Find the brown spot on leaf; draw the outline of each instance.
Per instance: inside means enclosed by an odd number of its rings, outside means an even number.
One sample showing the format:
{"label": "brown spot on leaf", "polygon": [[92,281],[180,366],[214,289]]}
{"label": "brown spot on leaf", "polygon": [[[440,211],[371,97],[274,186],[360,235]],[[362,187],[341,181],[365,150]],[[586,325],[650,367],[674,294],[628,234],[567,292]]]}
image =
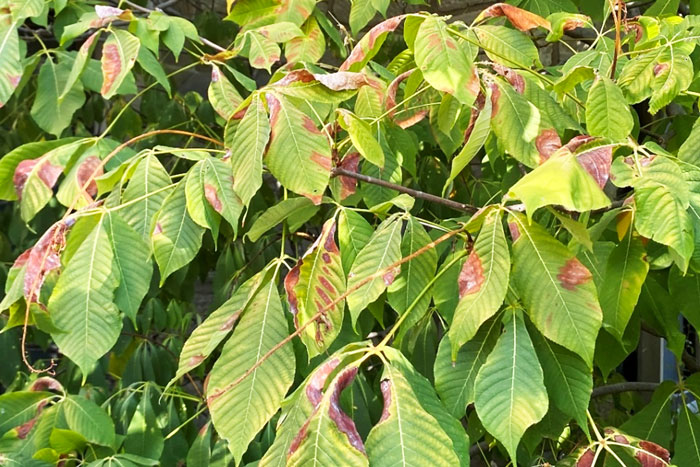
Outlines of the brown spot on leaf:
{"label": "brown spot on leaf", "polygon": [[205,197],[211,206],[220,214],[223,210],[223,206],[218,196],[216,187],[210,184],[205,184],[204,189]]}
{"label": "brown spot on leaf", "polygon": [[37,159],[29,159],[21,161],[16,168],[13,177],[13,183],[17,194],[20,199],[27,179],[34,170],[41,181],[50,189],[53,189],[63,169],[59,166],[51,164],[47,158],[42,157]]}
{"label": "brown spot on leaf", "polygon": [[352,64],[363,61],[367,54],[367,52],[373,49],[378,38],[383,34],[394,31],[405,17],[405,15],[402,15],[390,18],[378,24],[372,28],[368,32],[355,46],[348,57],[339,68],[339,71],[347,71]]}
{"label": "brown spot on leaf", "polygon": [[428,109],[420,109],[410,116],[404,119],[399,119],[395,120],[396,125],[403,129],[408,128],[418,123],[424,119],[428,114]]}
{"label": "brown spot on leaf", "polygon": [[458,279],[458,287],[460,299],[466,295],[472,294],[478,292],[481,288],[484,282],[483,267],[482,261],[475,249],[474,251],[473,249],[468,258],[465,262],[460,272]]}
{"label": "brown spot on leaf", "polygon": [[512,69],[508,67],[498,64],[493,64],[493,69],[500,75],[506,78],[506,79],[514,88],[520,95],[524,93],[526,83],[523,77]]}
{"label": "brown spot on leaf", "polygon": [[34,381],[29,388],[30,391],[36,391],[38,392],[50,390],[59,392],[63,391],[63,387],[60,382],[50,377],[41,377]]}
{"label": "brown spot on leaf", "polygon": [[329,254],[327,253],[323,253],[322,255],[322,259],[325,263],[329,263],[331,262],[331,258]]}
{"label": "brown spot on leaf", "polygon": [[85,191],[91,199],[96,196],[98,190],[95,178],[100,176],[104,173],[101,161],[97,156],[89,156],[80,164],[76,175],[78,187],[82,190],[85,186]]}
{"label": "brown spot on leaf", "polygon": [[361,438],[352,419],[343,411],[340,405],[340,396],[343,390],[353,382],[358,370],[357,366],[345,370],[338,376],[330,399],[329,416],[335,423],[338,429],[346,435],[351,446],[365,454],[365,449]]}
{"label": "brown spot on leaf", "polygon": [[602,189],[606,184],[610,176],[610,171],[612,160],[612,147],[608,146],[593,149],[582,153],[577,156],[577,159],[579,163],[595,180]]}
{"label": "brown spot on leaf", "polygon": [[319,280],[319,281],[323,287],[324,288],[330,293],[335,294],[336,290],[333,286],[325,277],[321,276],[320,275]]}
{"label": "brown spot on leaf", "polygon": [[321,134],[320,130],[318,129],[316,125],[308,116],[304,116],[302,120],[302,124],[303,128],[313,134]]}
{"label": "brown spot on leaf", "polygon": [[212,65],[211,76],[211,83],[215,83],[219,81],[221,77],[221,73],[219,69],[216,65]]}
{"label": "brown spot on leaf", "polygon": [[[258,56],[252,62],[255,67],[260,68],[264,68],[266,65],[266,57],[262,56]],[[269,57],[272,62],[276,61],[277,60],[273,58],[275,57]]]}
{"label": "brown spot on leaf", "polygon": [[400,84],[409,77],[417,69],[413,68],[409,70],[402,73],[393,80],[390,84],[387,89],[387,95],[385,103],[388,112],[389,118],[393,116],[396,110],[396,97]]}
{"label": "brown spot on leaf", "polygon": [[65,239],[68,226],[66,222],[60,221],[46,231],[35,245],[30,249],[27,257],[23,291],[26,303],[30,304],[38,301],[39,292],[44,282],[46,275],[50,272],[61,267],[60,257],[60,253],[65,246]]}
{"label": "brown spot on leaf", "polygon": [[109,93],[122,69],[121,58],[117,45],[113,43],[104,44],[102,55],[102,60],[103,84],[101,90],[102,95]]}
{"label": "brown spot on leaf", "polygon": [[511,237],[513,241],[513,242],[517,241],[521,234],[518,226],[516,222],[508,222],[508,226]]}
{"label": "brown spot on leaf", "polygon": [[334,220],[332,220],[323,225],[323,229],[322,236],[325,236],[324,249],[328,252],[336,254],[340,252],[335,242],[335,237],[336,224]]}
{"label": "brown spot on leaf", "polygon": [[267,94],[266,99],[268,104],[269,112],[269,119],[271,131],[270,136],[271,141],[274,137],[276,132],[276,128],[278,124],[279,114],[281,105],[279,101],[275,96],[271,94]]}
{"label": "brown spot on leaf", "polygon": [[576,463],[576,467],[592,467],[594,458],[595,458],[595,454],[593,450],[587,449],[578,459]]}
{"label": "brown spot on leaf", "polygon": [[310,82],[316,79],[312,73],[304,69],[299,70],[295,70],[288,73],[281,79],[275,83],[275,86],[286,86],[290,84],[298,81],[304,83]]}
{"label": "brown spot on leaf", "polygon": [[[357,180],[351,177],[343,176],[338,177],[340,184],[340,194],[341,200],[345,199],[356,192],[357,184]],[[357,172],[359,163],[361,156],[359,152],[352,152],[354,153],[347,154],[340,163],[338,167],[351,172]]]}
{"label": "brown spot on leaf", "polygon": [[303,262],[303,259],[300,259],[296,265],[290,270],[285,278],[284,284],[285,290],[287,294],[287,298],[290,305],[290,310],[292,314],[296,315],[298,310],[298,298],[296,293],[294,289],[299,281],[300,272],[300,268]]}
{"label": "brown spot on leaf", "polygon": [[669,69],[669,64],[667,63],[659,63],[654,66],[653,71],[655,77],[659,76]]}
{"label": "brown spot on leaf", "polygon": [[241,311],[242,310],[239,310],[227,319],[225,323],[221,326],[219,330],[222,331],[227,331],[231,329],[238,319],[240,315]]}
{"label": "brown spot on leaf", "polygon": [[547,160],[562,146],[558,133],[553,129],[545,129],[536,137],[535,144],[540,156],[540,164],[544,163]]}
{"label": "brown spot on leaf", "polygon": [[153,233],[154,236],[157,235],[161,234],[163,229],[162,230],[162,225],[159,223],[161,222],[157,222],[154,228]]}
{"label": "brown spot on leaf", "polygon": [[488,18],[505,16],[510,21],[513,26],[521,31],[525,32],[535,28],[540,27],[550,30],[551,28],[549,21],[535,14],[508,4],[502,3],[497,3],[482,11],[482,13],[477,17],[476,21],[480,21]]}
{"label": "brown spot on leaf", "polygon": [[620,434],[615,434],[614,437],[615,441],[621,444],[626,444],[626,445],[630,444],[628,439],[624,436]]}
{"label": "brown spot on leaf", "polygon": [[390,408],[392,400],[392,385],[390,380],[385,379],[380,382],[380,389],[382,394],[383,400],[383,408],[381,416],[378,423],[382,422],[390,417]]}
{"label": "brown spot on leaf", "polygon": [[18,85],[21,80],[22,75],[8,75],[7,77],[12,89],[15,89]]}
{"label": "brown spot on leaf", "polygon": [[16,435],[18,439],[25,439],[33,427],[36,423],[38,417],[35,417],[17,427],[16,428]]}
{"label": "brown spot on leaf", "polygon": [[492,92],[491,96],[492,106],[492,119],[494,119],[498,113],[500,108],[499,103],[501,95],[501,91],[497,84],[494,82],[489,84]]}
{"label": "brown spot on leaf", "polygon": [[635,457],[640,463],[642,467],[662,467],[670,464],[671,460],[669,451],[657,444],[649,441],[639,441],[639,447],[644,451],[637,451]]}
{"label": "brown spot on leaf", "polygon": [[94,33],[89,36],[81,46],[79,50],[83,54],[87,54],[92,46],[93,43],[96,38],[100,33],[100,31],[95,31]]}
{"label": "brown spot on leaf", "polygon": [[350,90],[355,90],[365,85],[377,85],[371,82],[365,74],[345,71],[340,71],[335,73],[323,74],[313,74],[313,77],[323,85],[328,88],[335,91]]}
{"label": "brown spot on leaf", "polygon": [[589,282],[592,277],[590,272],[577,258],[570,258],[559,270],[557,277],[562,287],[572,291],[576,289],[576,286]]}
{"label": "brown spot on leaf", "polygon": [[[333,300],[331,299],[323,288],[319,286],[316,286],[316,292],[323,302],[324,306],[328,306],[333,303]],[[318,308],[321,309],[321,307]]]}
{"label": "brown spot on leaf", "polygon": [[313,151],[311,154],[310,159],[315,163],[325,170],[330,171],[332,164],[332,160],[328,155],[319,153],[320,152]]}
{"label": "brown spot on leaf", "polygon": [[187,363],[189,368],[190,367],[194,367],[198,365],[205,359],[204,355],[199,354],[191,357],[190,358]]}

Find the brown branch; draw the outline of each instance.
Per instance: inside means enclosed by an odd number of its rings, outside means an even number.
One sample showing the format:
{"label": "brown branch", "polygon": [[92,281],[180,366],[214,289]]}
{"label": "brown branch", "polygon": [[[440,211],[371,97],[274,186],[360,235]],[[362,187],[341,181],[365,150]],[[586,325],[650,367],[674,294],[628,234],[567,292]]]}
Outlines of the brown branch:
{"label": "brown branch", "polygon": [[307,321],[296,329],[293,333],[286,337],[274,346],[251,366],[246,372],[231,383],[215,392],[207,398],[207,405],[211,404],[213,401],[239,384],[247,377],[253,373],[262,363],[281,348],[287,344],[295,337],[299,336],[304,330],[327,312],[340,303],[351,294],[374,279],[381,277],[387,272],[409,261],[434,248],[439,244],[463,231],[463,227],[446,233],[437,239],[429,243],[407,256],[383,269],[364,278],[352,287],[348,288],[345,292],[328,304],[323,307]]}
{"label": "brown branch", "polygon": [[403,193],[408,194],[415,198],[420,199],[445,206],[458,211],[474,213],[480,209],[471,205],[454,201],[431,194],[406,187],[373,177],[337,167],[332,169],[331,173],[333,177],[338,176],[347,176],[365,182],[391,189]]}
{"label": "brown branch", "polygon": [[616,383],[598,387],[593,389],[591,397],[601,397],[607,395],[616,394],[626,392],[652,392],[656,390],[660,383],[652,382],[624,382],[622,383]]}

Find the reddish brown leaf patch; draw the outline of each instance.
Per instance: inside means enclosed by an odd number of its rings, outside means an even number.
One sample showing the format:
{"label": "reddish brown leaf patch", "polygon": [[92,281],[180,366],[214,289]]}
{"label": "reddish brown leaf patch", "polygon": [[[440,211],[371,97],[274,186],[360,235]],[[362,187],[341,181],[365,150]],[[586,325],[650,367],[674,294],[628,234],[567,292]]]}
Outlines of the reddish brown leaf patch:
{"label": "reddish brown leaf patch", "polygon": [[535,144],[540,156],[540,164],[544,163],[547,160],[562,146],[558,133],[553,129],[545,129],[536,137]]}
{"label": "reddish brown leaf patch", "polygon": [[657,77],[664,73],[664,72],[668,70],[670,65],[667,63],[659,63],[654,66],[653,71],[655,77]]}
{"label": "reddish brown leaf patch", "polygon": [[590,272],[577,258],[570,258],[560,269],[557,278],[563,288],[572,291],[576,289],[576,286],[589,282],[592,277]]}
{"label": "reddish brown leaf patch", "polygon": [[460,272],[458,279],[458,287],[460,299],[466,295],[478,292],[481,288],[484,282],[483,267],[481,259],[475,250],[473,250],[464,264]]}
{"label": "reddish brown leaf patch", "polygon": [[[340,183],[340,194],[341,200],[345,199],[356,192],[357,186],[357,180],[354,178],[346,176],[339,176],[338,179]],[[339,168],[352,172],[357,172],[359,163],[361,156],[359,152],[354,152],[345,156],[339,165]]]}
{"label": "reddish brown leaf patch", "polygon": [[34,381],[29,388],[30,391],[34,391],[38,392],[50,390],[59,392],[63,392],[63,387],[60,382],[50,377],[41,377]]}
{"label": "reddish brown leaf patch", "polygon": [[162,233],[162,225],[158,222],[157,222],[154,228],[153,233],[154,236]]}
{"label": "reddish brown leaf patch", "polygon": [[365,450],[363,442],[352,419],[343,411],[340,405],[340,396],[343,390],[352,383],[358,371],[358,367],[353,367],[343,371],[338,377],[332,394],[330,399],[329,416],[335,423],[339,430],[346,435],[350,444],[364,454]]}
{"label": "reddish brown leaf patch", "polygon": [[27,180],[32,171],[36,171],[37,176],[49,189],[53,189],[63,169],[59,166],[51,164],[49,160],[45,158],[29,159],[21,161],[16,168],[13,177],[13,183],[17,194],[20,199]]}
{"label": "reddish brown leaf patch", "polygon": [[294,290],[299,280],[300,272],[300,268],[303,262],[303,257],[297,263],[288,273],[285,278],[284,284],[285,290],[287,294],[287,298],[290,305],[290,310],[293,315],[295,315],[295,322],[298,327],[298,323],[296,323],[296,316],[298,309],[298,298],[296,293]]}
{"label": "reddish brown leaf patch", "polygon": [[635,457],[640,463],[642,467],[661,467],[670,464],[670,452],[658,444],[648,441],[639,441],[639,447],[645,451],[637,451]]}
{"label": "reddish brown leaf patch", "polygon": [[191,357],[188,361],[188,366],[190,367],[194,367],[200,364],[205,358],[205,356],[200,354],[201,355],[196,355]]}
{"label": "reddish brown leaf patch", "polygon": [[270,141],[275,138],[276,134],[276,129],[278,125],[279,114],[281,106],[280,102],[273,94],[268,94],[265,96],[267,101],[269,110],[270,134]]}
{"label": "reddish brown leaf patch", "polygon": [[508,4],[502,3],[497,3],[484,10],[476,19],[477,22],[488,18],[497,17],[505,17],[510,21],[513,26],[521,31],[525,32],[535,28],[540,27],[550,30],[551,28],[549,21],[535,14]]}
{"label": "reddish brown leaf patch", "polygon": [[332,164],[332,160],[328,155],[319,153],[315,151],[313,151],[310,157],[311,160],[325,170],[330,171]]}
{"label": "reddish brown leaf patch", "polygon": [[[595,180],[602,189],[605,185],[610,177],[610,171],[612,160],[612,147],[606,146],[587,150],[576,156],[579,163]],[[593,140],[593,137],[585,135],[580,135],[573,138],[564,146],[572,152],[576,151],[580,146]]]}
{"label": "reddish brown leaf patch", "polygon": [[513,241],[513,242],[517,241],[521,234],[518,226],[516,222],[508,222],[508,226],[511,237]]}
{"label": "reddish brown leaf patch", "polygon": [[576,463],[576,467],[592,467],[593,461],[595,458],[595,454],[593,450],[587,449],[579,458]]}
{"label": "reddish brown leaf patch", "polygon": [[116,79],[120,73],[122,68],[121,59],[117,45],[113,43],[108,43],[103,47],[102,58],[103,84],[101,90],[101,94],[107,94],[113,86]]}
{"label": "reddish brown leaf patch", "polygon": [[[378,24],[372,28],[368,32],[356,45],[348,57],[338,70],[341,71],[348,71],[351,65],[363,61],[367,54],[367,52],[373,49],[379,37],[383,34],[394,31],[405,17],[405,15],[400,15],[386,20]],[[364,41],[366,37],[368,41]]]}
{"label": "reddish brown leaf patch", "polygon": [[36,423],[38,417],[35,417],[21,425],[15,428],[16,432],[17,439],[25,439],[33,427]]}
{"label": "reddish brown leaf patch", "polygon": [[80,189],[84,189],[91,199],[96,196],[98,190],[95,178],[100,176],[104,173],[101,161],[97,156],[88,156],[81,164],[78,169],[76,176],[78,185]]}
{"label": "reddish brown leaf patch", "polygon": [[392,385],[390,380],[386,379],[381,381],[380,385],[380,389],[382,394],[383,400],[383,408],[379,423],[382,422],[390,417],[390,408],[392,400]]}
{"label": "reddish brown leaf patch", "polygon": [[383,274],[382,278],[385,285],[388,286],[392,284],[396,277],[400,274],[400,269],[401,271],[400,265],[396,267],[391,269]]}
{"label": "reddish brown leaf patch", "polygon": [[500,75],[506,78],[506,79],[514,88],[520,95],[524,93],[526,83],[523,77],[512,69],[508,67],[498,64],[493,64],[493,69]]}
{"label": "reddish brown leaf patch", "polygon": [[23,289],[25,300],[28,305],[38,301],[39,292],[44,282],[46,275],[50,272],[61,267],[60,257],[60,253],[65,246],[65,241],[66,233],[69,227],[66,222],[60,221],[52,226],[29,251],[26,261],[26,266]]}
{"label": "reddish brown leaf patch", "polygon": [[227,331],[231,329],[238,319],[239,315],[240,317],[241,310],[239,310],[230,317],[227,320],[220,328],[220,331]]}
{"label": "reddish brown leaf patch", "polygon": [[205,184],[204,189],[205,197],[211,206],[220,214],[223,210],[223,206],[218,196],[216,187],[210,184]]}

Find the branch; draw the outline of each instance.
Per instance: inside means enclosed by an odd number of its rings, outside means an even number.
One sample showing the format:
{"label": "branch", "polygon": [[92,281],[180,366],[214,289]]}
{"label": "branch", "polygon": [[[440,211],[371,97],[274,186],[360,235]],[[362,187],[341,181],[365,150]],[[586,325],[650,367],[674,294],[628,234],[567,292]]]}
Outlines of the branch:
{"label": "branch", "polygon": [[[128,0],[124,0],[122,3],[128,6],[134,10],[139,11],[143,13],[151,13],[156,10],[154,10],[141,6]],[[219,52],[224,52],[228,50],[211,41],[199,35],[199,40],[204,44]],[[163,7],[169,6],[172,2],[164,2]]]}
{"label": "branch", "polygon": [[458,211],[473,213],[478,211],[477,207],[467,204],[454,201],[431,194],[416,190],[373,177],[337,167],[332,169],[331,174],[333,177],[338,176],[346,176],[358,180],[391,189],[403,193],[408,194],[415,198],[420,199],[442,205]]}
{"label": "branch", "polygon": [[592,392],[592,397],[601,397],[607,395],[616,394],[626,392],[654,392],[660,383],[652,382],[624,382],[622,383],[618,383],[597,387]]}

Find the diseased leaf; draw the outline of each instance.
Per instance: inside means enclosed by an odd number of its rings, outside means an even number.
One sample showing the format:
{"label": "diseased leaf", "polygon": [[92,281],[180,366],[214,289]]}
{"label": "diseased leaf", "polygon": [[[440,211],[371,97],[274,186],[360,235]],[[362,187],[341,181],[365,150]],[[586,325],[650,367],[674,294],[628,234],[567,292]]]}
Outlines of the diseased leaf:
{"label": "diseased leaf", "polygon": [[535,14],[512,5],[504,3],[498,3],[483,10],[477,17],[475,23],[488,18],[505,16],[515,28],[525,32],[540,27],[546,29],[550,29],[549,21]]}
{"label": "diseased leaf", "polygon": [[404,18],[404,16],[397,16],[388,19],[376,25],[369,30],[355,46],[347,58],[340,67],[340,71],[351,71],[356,72],[362,70],[371,58],[375,56],[386,39],[387,35],[398,27]]}
{"label": "diseased leaf", "polygon": [[507,28],[503,26],[483,25],[473,28],[480,45],[484,50],[490,59],[499,64],[515,68],[524,68],[541,67],[538,51],[535,45],[528,36],[518,30]]}
{"label": "diseased leaf", "polygon": [[494,210],[488,214],[485,219],[479,235],[468,258],[461,268],[456,286],[459,294],[459,299],[448,334],[452,347],[452,360],[455,361],[460,347],[471,340],[485,321],[495,314],[501,306],[507,292],[510,268],[510,256],[503,229],[500,211]]}
{"label": "diseased leaf", "polygon": [[426,81],[437,90],[451,94],[463,104],[469,106],[473,104],[479,91],[479,80],[473,69],[472,62],[463,43],[459,43],[449,34],[447,25],[444,20],[434,17],[428,17],[421,24],[418,31],[414,48],[415,60]]}
{"label": "diseased leaf", "polygon": [[303,326],[321,311],[326,310],[322,315],[314,319],[314,323],[308,326],[301,335],[310,359],[321,353],[330,346],[340,332],[343,320],[345,301],[341,300],[334,305],[329,306],[345,292],[345,277],[342,267],[340,252],[335,242],[336,221],[330,218],[324,225],[321,233],[314,243],[285,277],[285,288],[296,328]]}
{"label": "diseased leaf", "polygon": [[602,315],[591,273],[566,247],[549,235],[543,227],[536,223],[529,224],[525,218],[518,214],[510,217],[508,222],[513,240],[513,282],[533,323],[544,336],[579,355],[591,367],[596,339],[602,320]]}
{"label": "diseased leaf", "polygon": [[22,77],[23,71],[21,62],[19,34],[17,30],[18,22],[12,19],[11,14],[3,13],[0,18],[0,107],[3,107],[8,101],[19,84]]}
{"label": "diseased leaf", "polygon": [[331,153],[329,143],[326,137],[317,127],[313,120],[291,104],[285,97],[266,94],[267,100],[270,111],[270,140],[265,157],[265,161],[270,171],[284,187],[308,198],[317,205],[321,203],[321,199],[330,178],[331,160]]}
{"label": "diseased leaf", "polygon": [[262,101],[259,96],[254,96],[249,107],[237,128],[231,147],[231,164],[234,178],[233,183],[234,190],[240,197],[246,207],[262,184],[262,165],[263,155],[270,136],[270,124]]}
{"label": "diseased leaf", "polygon": [[238,92],[228,79],[221,71],[217,65],[212,64],[211,79],[207,92],[209,101],[214,109],[220,116],[226,120],[230,120],[243,100]]}
{"label": "diseased leaf", "polygon": [[107,99],[111,98],[117,91],[124,80],[131,70],[136,61],[140,46],[140,41],[134,36],[125,30],[119,29],[112,29],[110,35],[103,45],[102,52],[102,67],[103,81],[101,91],[102,96]]}
{"label": "diseased leaf", "polygon": [[172,189],[170,176],[155,155],[148,154],[138,163],[130,180],[122,195],[122,202],[125,206],[120,210],[120,214],[129,225],[146,238],[150,238],[152,219]]}

